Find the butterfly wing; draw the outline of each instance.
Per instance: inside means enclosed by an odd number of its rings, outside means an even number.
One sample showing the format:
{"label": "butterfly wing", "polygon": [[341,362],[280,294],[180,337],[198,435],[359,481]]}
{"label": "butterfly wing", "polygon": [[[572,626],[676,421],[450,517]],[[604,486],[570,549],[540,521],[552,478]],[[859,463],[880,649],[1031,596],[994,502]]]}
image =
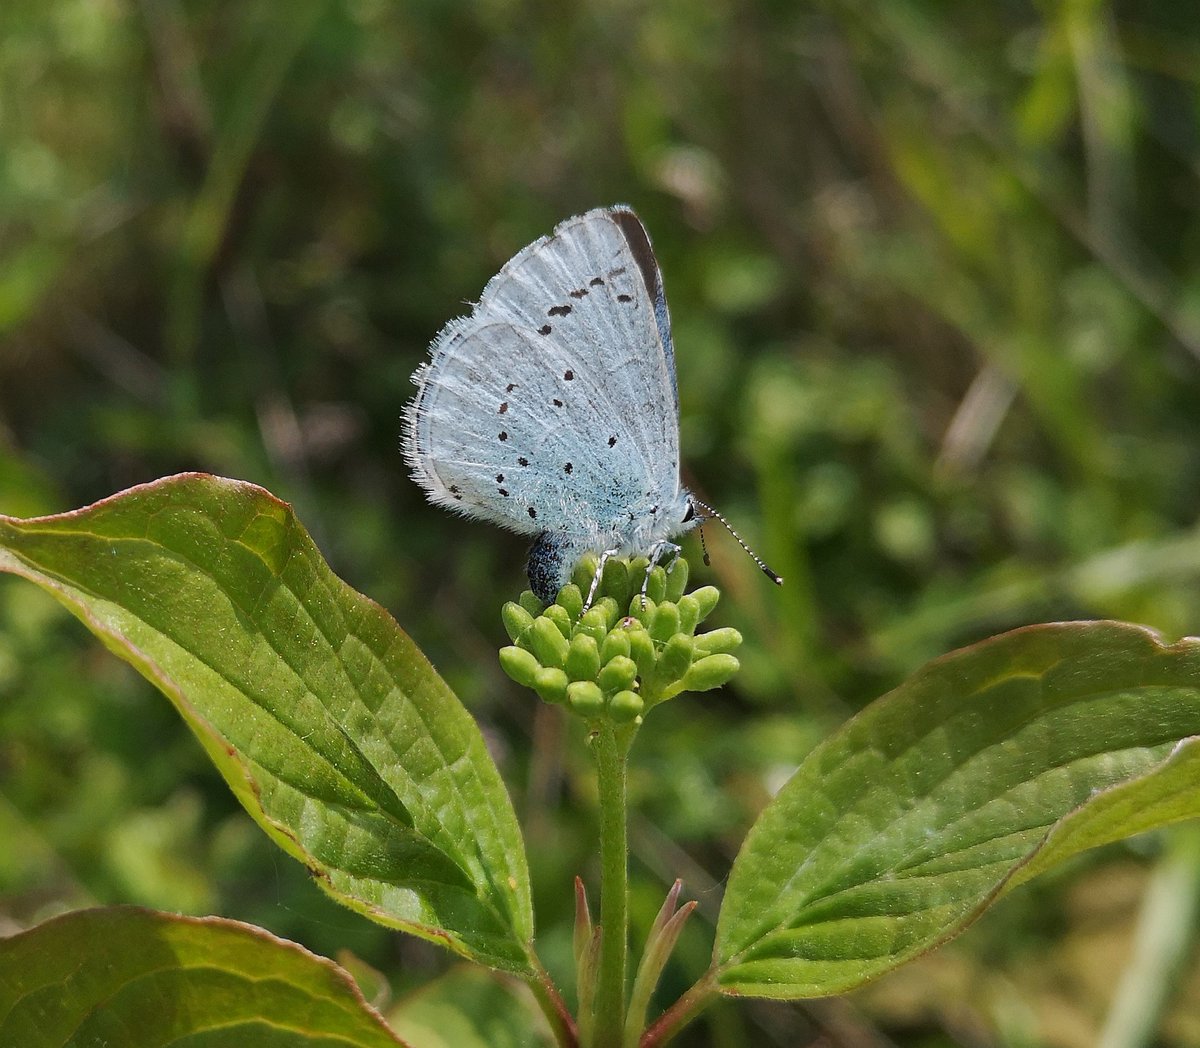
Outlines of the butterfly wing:
{"label": "butterfly wing", "polygon": [[675,499],[679,493],[678,412],[673,350],[661,276],[646,233],[631,208],[617,206],[570,218],[512,258],[489,283],[471,315],[450,322],[433,342],[430,361],[413,376],[419,390],[405,412],[403,448],[416,480],[435,502],[526,534],[551,529],[581,535],[620,535],[630,505]]}

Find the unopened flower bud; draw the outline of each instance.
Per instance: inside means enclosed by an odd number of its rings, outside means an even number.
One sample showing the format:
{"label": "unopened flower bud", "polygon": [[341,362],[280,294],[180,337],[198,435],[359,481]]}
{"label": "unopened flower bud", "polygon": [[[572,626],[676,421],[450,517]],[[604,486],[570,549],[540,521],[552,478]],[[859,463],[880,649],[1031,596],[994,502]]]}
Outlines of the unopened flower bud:
{"label": "unopened flower bud", "polygon": [[726,627],[713,630],[696,637],[694,644],[697,657],[718,653],[728,653],[737,649],[742,644],[742,636],[739,631],[731,627]]}
{"label": "unopened flower bud", "polygon": [[654,678],[655,688],[662,689],[680,680],[688,671],[693,659],[693,639],[678,632],[667,642],[658,658]]}
{"label": "unopened flower bud", "polygon": [[518,599],[519,604],[530,616],[535,618],[540,615],[543,610],[544,606],[540,600],[529,590],[525,590],[520,595]]}
{"label": "unopened flower bud", "polygon": [[628,656],[630,652],[630,645],[628,631],[621,629],[613,629],[606,634],[600,648],[601,663],[607,663],[617,655]]}
{"label": "unopened flower bud", "polygon": [[700,606],[693,595],[688,594],[680,597],[676,603],[680,618],[679,631],[693,635],[700,619]]}
{"label": "unopened flower bud", "polygon": [[579,629],[590,635],[599,643],[603,640],[607,633],[609,628],[607,621],[606,609],[602,607],[593,607],[583,614],[579,620]]}
{"label": "unopened flower bud", "polygon": [[571,640],[564,667],[568,677],[571,681],[595,680],[600,671],[600,660],[598,646],[594,638],[586,633],[579,633]]}
{"label": "unopened flower bud", "polygon": [[667,587],[666,570],[659,565],[652,569],[646,582],[646,590],[648,598],[658,603],[664,600]]}
{"label": "unopened flower bud", "polygon": [[566,690],[567,702],[572,711],[584,717],[597,717],[603,712],[605,704],[602,692],[594,681],[577,681],[568,685]]}
{"label": "unopened flower bud", "polygon": [[635,619],[648,629],[653,619],[653,614],[657,606],[655,602],[648,598],[643,601],[641,594],[635,594],[630,601],[628,608],[628,617]]}
{"label": "unopened flower bud", "polygon": [[639,675],[646,678],[652,673],[655,665],[656,657],[653,640],[645,630],[640,627],[628,630],[630,646],[630,656],[637,666]]}
{"label": "unopened flower bud", "polygon": [[698,611],[697,624],[704,621],[716,606],[720,596],[719,590],[713,586],[706,586],[693,591],[691,595],[696,602]]}
{"label": "unopened flower bud", "polygon": [[648,627],[651,637],[657,641],[665,643],[680,630],[680,618],[678,610],[673,603],[664,603],[657,606],[650,617],[650,622]]}
{"label": "unopened flower bud", "polygon": [[504,627],[510,639],[514,644],[518,642],[523,634],[532,626],[534,619],[528,612],[517,603],[509,601],[502,608],[502,619]]}
{"label": "unopened flower bud", "polygon": [[541,667],[536,657],[531,653],[522,648],[514,646],[508,646],[500,650],[499,659],[502,669],[515,682],[525,687],[533,687],[536,676]]}
{"label": "unopened flower bud", "polygon": [[543,701],[555,704],[564,702],[567,696],[568,680],[565,673],[560,669],[543,667],[537,671],[533,684],[534,689]]}
{"label": "unopened flower bud", "polygon": [[688,670],[682,681],[683,690],[697,692],[709,690],[719,687],[727,682],[737,671],[740,665],[736,657],[725,652],[706,656],[695,661]]}
{"label": "unopened flower bud", "polygon": [[617,655],[606,663],[599,673],[597,681],[602,690],[606,693],[630,689],[638,673],[638,666],[631,658],[621,655]]}
{"label": "unopened flower bud", "polygon": [[580,588],[572,583],[562,587],[557,596],[556,603],[566,610],[571,621],[578,620],[583,608],[583,597]]}
{"label": "unopened flower bud", "polygon": [[552,604],[542,613],[542,617],[549,620],[557,627],[563,638],[569,640],[572,632],[572,624],[570,616],[567,610],[558,604]]}
{"label": "unopened flower bud", "polygon": [[664,599],[673,602],[677,602],[681,599],[687,584],[689,573],[688,562],[681,557],[677,557],[670,566],[666,574],[666,582]]}
{"label": "unopened flower bud", "polygon": [[606,561],[601,583],[601,587],[606,594],[625,594],[629,588],[629,570],[626,561],[620,558],[613,557]]}
{"label": "unopened flower bud", "polygon": [[530,648],[543,666],[561,667],[565,661],[568,650],[568,642],[553,621],[543,616],[536,619],[527,635]]}
{"label": "unopened flower bud", "polygon": [[606,630],[612,629],[618,619],[620,608],[617,602],[610,596],[605,596],[600,598],[595,603],[593,607],[601,613],[603,622]]}
{"label": "unopened flower bud", "polygon": [[583,593],[587,593],[592,584],[598,564],[597,555],[589,553],[584,555],[577,564],[572,574],[572,583]]}
{"label": "unopened flower bud", "polygon": [[644,707],[644,702],[641,696],[630,690],[623,690],[616,693],[609,702],[609,714],[613,721],[619,723],[628,723],[636,719],[642,714]]}

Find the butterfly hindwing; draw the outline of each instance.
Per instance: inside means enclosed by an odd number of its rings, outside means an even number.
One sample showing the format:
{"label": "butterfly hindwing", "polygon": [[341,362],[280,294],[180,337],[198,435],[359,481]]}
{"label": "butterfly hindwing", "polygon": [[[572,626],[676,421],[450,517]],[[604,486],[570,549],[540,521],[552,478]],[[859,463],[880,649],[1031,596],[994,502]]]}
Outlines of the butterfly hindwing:
{"label": "butterfly hindwing", "polygon": [[522,250],[490,281],[472,314],[449,323],[432,345],[431,360],[414,377],[419,391],[406,412],[404,448],[415,477],[435,501],[527,534],[551,529],[583,535],[620,534],[631,506],[664,503],[678,495],[678,418],[673,355],[661,278],[644,230],[629,208],[595,210],[562,223],[553,234]]}

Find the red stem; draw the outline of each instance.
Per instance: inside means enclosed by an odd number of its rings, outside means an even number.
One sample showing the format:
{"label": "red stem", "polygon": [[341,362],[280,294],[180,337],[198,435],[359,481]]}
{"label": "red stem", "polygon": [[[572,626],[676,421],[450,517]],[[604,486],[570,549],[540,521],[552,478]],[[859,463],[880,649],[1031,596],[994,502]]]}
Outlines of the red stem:
{"label": "red stem", "polygon": [[535,978],[529,980],[528,984],[550,1024],[557,1045],[561,1048],[578,1048],[578,1039],[575,1021],[560,993],[547,972],[537,964]]}
{"label": "red stem", "polygon": [[639,1048],[661,1048],[716,998],[716,969],[710,969],[644,1032],[639,1043]]}

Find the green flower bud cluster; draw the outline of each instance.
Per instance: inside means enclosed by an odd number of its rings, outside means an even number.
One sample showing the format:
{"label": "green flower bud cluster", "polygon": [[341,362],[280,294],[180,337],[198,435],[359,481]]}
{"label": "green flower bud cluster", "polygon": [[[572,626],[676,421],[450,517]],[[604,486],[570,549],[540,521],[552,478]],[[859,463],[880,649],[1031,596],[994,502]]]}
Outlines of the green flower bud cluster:
{"label": "green flower bud cluster", "polygon": [[650,573],[644,602],[640,592],[648,563],[645,558],[608,560],[590,607],[584,611],[584,600],[595,576],[598,560],[590,554],[577,565],[572,582],[560,589],[555,603],[545,608],[529,590],[503,608],[502,619],[513,645],[500,649],[500,665],[515,682],[535,690],[545,702],[565,705],[570,711],[589,720],[608,719],[617,724],[639,724],[646,710],[683,692],[708,690],[725,684],[740,667],[732,652],[742,643],[739,631],[728,627],[696,635],[696,629],[715,607],[720,592],[710,585],[685,594],[689,565],[679,557],[668,572],[658,565]]}

